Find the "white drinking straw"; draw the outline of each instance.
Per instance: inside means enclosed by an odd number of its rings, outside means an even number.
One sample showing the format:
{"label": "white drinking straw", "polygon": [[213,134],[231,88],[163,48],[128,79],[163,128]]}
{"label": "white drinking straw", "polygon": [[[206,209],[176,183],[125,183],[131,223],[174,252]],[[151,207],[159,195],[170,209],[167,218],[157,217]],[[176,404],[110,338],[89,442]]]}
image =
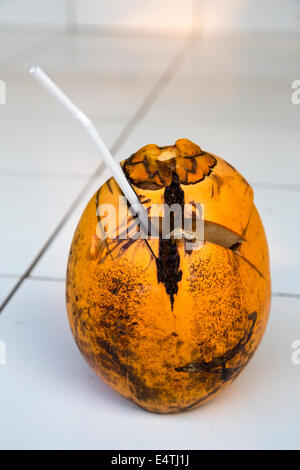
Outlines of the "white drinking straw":
{"label": "white drinking straw", "polygon": [[87,131],[99,150],[106,166],[108,167],[118,184],[127,200],[128,200],[133,210],[139,217],[140,222],[148,234],[148,214],[135,193],[125,176],[120,165],[116,162],[91,121],[64,93],[47,75],[39,66],[33,66],[29,71],[38,82],[58,101],[68,110],[71,114]]}

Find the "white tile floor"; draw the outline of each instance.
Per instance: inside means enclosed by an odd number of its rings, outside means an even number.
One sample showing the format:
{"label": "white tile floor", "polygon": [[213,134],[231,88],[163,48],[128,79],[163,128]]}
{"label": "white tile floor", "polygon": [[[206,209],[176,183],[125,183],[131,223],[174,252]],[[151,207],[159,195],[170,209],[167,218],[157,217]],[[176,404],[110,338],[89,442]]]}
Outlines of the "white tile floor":
{"label": "white tile floor", "polygon": [[[298,78],[298,37],[213,37],[200,39],[196,48],[186,47],[186,57],[173,75],[161,77],[183,45],[185,38],[125,37],[24,34],[0,33],[0,78],[7,84],[7,104],[0,107],[1,156],[0,161],[0,213],[2,222],[0,252],[0,305],[5,300],[22,275],[27,277],[5,306],[0,317],[0,340],[5,341],[7,349],[7,366],[0,366],[0,448],[234,448],[299,448],[298,426],[300,411],[298,398],[300,369],[291,362],[291,342],[300,338],[300,251],[298,243],[300,192],[298,147],[300,107],[291,104],[291,82]],[[194,140],[204,148],[218,154],[237,167],[254,186],[256,202],[265,225],[270,247],[274,298],[268,331],[256,356],[241,377],[218,399],[195,411],[175,416],[158,416],[145,413],[118,396],[96,378],[80,356],[70,335],[65,313],[64,280],[68,251],[75,226],[89,197],[106,178],[107,172],[92,178],[76,207],[70,208],[99,164],[98,155],[82,130],[28,77],[27,70],[32,63],[41,64],[92,118],[119,160],[146,143],[168,144],[183,136]],[[144,99],[154,86],[157,100],[150,104]],[[28,273],[29,268],[42,249],[44,254]],[[126,126],[134,117],[133,126]],[[115,145],[122,132],[122,141]]]}
{"label": "white tile floor", "polygon": [[291,363],[291,344],[300,328],[299,301],[289,302],[273,299],[272,318],[262,344],[254,358],[239,379],[216,400],[199,409],[183,414],[161,416],[145,412],[118,395],[98,379],[86,364],[77,349],[72,338],[65,313],[63,282],[27,280],[8,305],[1,320],[1,336],[7,339],[7,365],[1,368],[0,400],[5,406],[1,407],[1,448],[44,449],[68,448],[139,449],[155,448],[159,449],[262,448],[294,448],[299,446],[299,394],[300,380],[299,367]]}
{"label": "white tile floor", "polygon": [[[99,155],[95,147],[81,126],[67,115],[52,117],[33,115],[28,118],[28,112],[15,112],[1,113],[0,117],[1,135],[1,149],[4,154],[9,154],[11,158],[2,158],[0,162],[0,170],[4,173],[18,173],[34,175],[42,174],[46,176],[75,177],[82,178],[90,175],[99,166]],[[105,116],[93,118],[94,123],[100,130],[107,144],[110,148],[126,124],[128,118],[120,116]],[[12,131],[17,128],[18,138],[12,141]]]}
{"label": "white tile floor", "polygon": [[9,63],[16,63],[16,58],[18,61],[22,57],[27,55],[29,51],[41,46],[48,36],[47,34],[37,34],[23,33],[13,32],[15,33],[1,31],[0,56],[0,62],[1,68]]}
{"label": "white tile floor", "polygon": [[18,281],[18,275],[10,277],[11,276],[7,273],[2,275],[6,277],[0,278],[0,302],[1,302],[5,299],[16,284]]}
{"label": "white tile floor", "polygon": [[68,210],[70,204],[76,197],[86,179],[50,177],[43,177],[32,175],[25,175],[0,173],[0,184],[1,218],[3,222],[1,229],[0,264],[2,273],[22,275],[48,238],[49,235],[58,224]]}

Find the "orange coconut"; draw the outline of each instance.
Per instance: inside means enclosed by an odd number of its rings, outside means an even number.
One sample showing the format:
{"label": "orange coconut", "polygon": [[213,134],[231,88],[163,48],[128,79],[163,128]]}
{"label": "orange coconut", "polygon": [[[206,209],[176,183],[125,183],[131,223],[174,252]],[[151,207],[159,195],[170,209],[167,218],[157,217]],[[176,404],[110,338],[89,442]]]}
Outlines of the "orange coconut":
{"label": "orange coconut", "polygon": [[[204,244],[200,249],[188,250],[185,239],[127,239],[99,237],[100,215],[95,211],[99,205],[109,203],[117,207],[121,191],[114,179],[109,179],[92,198],[83,213],[74,236],[69,257],[67,279],[67,305],[70,324],[76,342],[84,357],[99,376],[121,394],[149,411],[167,413],[194,408],[215,396],[236,378],[249,361],[261,340],[268,320],[270,304],[270,278],[268,248],[263,226],[253,200],[253,191],[247,182],[234,168],[219,157],[203,151],[196,145],[184,138],[170,146],[161,148],[152,144],[142,148],[122,163],[124,172],[141,201],[151,214],[151,204],[202,204],[204,208]],[[133,219],[129,212],[125,225],[131,227]],[[118,236],[125,227],[117,227]]]}

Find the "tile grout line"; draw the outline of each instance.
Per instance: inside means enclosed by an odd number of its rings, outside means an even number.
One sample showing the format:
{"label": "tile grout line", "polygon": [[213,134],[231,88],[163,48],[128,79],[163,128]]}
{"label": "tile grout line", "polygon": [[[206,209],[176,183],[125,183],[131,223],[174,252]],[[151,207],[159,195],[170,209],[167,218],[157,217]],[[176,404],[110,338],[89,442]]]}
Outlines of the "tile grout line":
{"label": "tile grout line", "polygon": [[39,281],[56,282],[63,282],[63,284],[66,280],[66,278],[62,277],[56,277],[40,275],[32,275],[28,276],[28,279],[34,281]]}
{"label": "tile grout line", "polygon": [[299,191],[300,189],[300,184],[294,183],[285,183],[257,182],[250,182],[255,189],[259,190],[263,189],[264,190],[271,190],[290,191]]}
{"label": "tile grout line", "polygon": [[112,153],[116,153],[121,147],[128,137],[136,127],[139,122],[143,119],[148,112],[154,102],[159,96],[163,90],[169,83],[184,61],[185,57],[188,53],[188,45],[197,43],[197,39],[190,36],[185,40],[184,44],[173,58],[161,76],[154,85],[137,111],[128,122],[112,147]]}
{"label": "tile grout line", "polygon": [[[37,275],[32,275],[27,278],[33,281],[44,281],[61,282],[65,282],[67,278],[51,276]],[[281,292],[271,292],[271,297],[279,298],[283,298],[300,299],[300,294],[295,293]]]}
{"label": "tile grout line", "polygon": [[21,275],[13,273],[0,273],[0,279],[19,279]]}
{"label": "tile grout line", "polygon": [[[27,279],[31,280],[32,281],[39,281],[56,282],[60,282],[64,283],[67,279],[65,277],[46,275],[28,275]],[[300,294],[295,293],[281,292],[273,292],[272,291],[271,296],[277,298],[283,298],[300,299]],[[16,274],[10,274],[0,273],[0,280],[3,279],[20,279],[20,276]]]}
{"label": "tile grout line", "polygon": [[191,33],[195,36],[199,35],[204,33],[204,0],[193,0],[192,7],[191,31]]}
{"label": "tile grout line", "polygon": [[[184,60],[191,50],[191,46],[195,46],[200,38],[190,34],[185,39],[184,43],[179,50],[171,60],[162,74],[154,84],[137,110],[121,132],[111,148],[111,151],[114,155],[120,148],[149,110],[154,102],[168,84],[184,62]],[[84,196],[88,191],[91,185],[101,173],[105,165],[101,163],[89,178],[61,220],[48,239],[39,251],[27,269],[21,276],[19,280],[0,305],[0,314],[26,279],[30,276],[31,273],[52,242],[64,226],[79,204]]]}
{"label": "tile grout line", "polygon": [[[90,173],[70,173],[50,171],[19,170],[7,169],[0,169],[0,177],[6,176],[32,178],[38,177],[41,178],[50,179],[65,180],[65,179],[74,181],[77,180],[85,180],[90,177]],[[248,180],[249,184],[255,189],[260,190],[267,190],[292,191],[300,191],[300,184],[294,183],[287,183],[257,182]]]}
{"label": "tile grout line", "polygon": [[282,292],[273,292],[272,295],[272,297],[283,298],[289,298],[300,299],[300,294],[294,294]]}
{"label": "tile grout line", "polygon": [[[58,37],[65,36],[69,36],[92,37],[90,36],[103,37],[130,38],[144,38],[175,39],[185,39],[187,36],[187,31],[183,30],[179,31],[161,28],[154,31],[150,29],[145,30],[144,28],[134,27],[129,26],[127,27],[107,25],[98,26],[78,26],[76,23],[68,21],[67,25],[55,28],[50,25],[46,25],[44,29],[37,26],[15,27],[8,24],[0,24],[0,33],[15,34],[15,33],[36,35],[44,33],[50,37],[54,35]],[[198,29],[195,33],[199,34]]]}
{"label": "tile grout line", "polygon": [[3,169],[0,168],[0,177],[11,177],[34,178],[39,178],[63,180],[86,180],[90,175],[90,173],[70,173],[54,171],[46,171],[48,170],[43,171],[25,170]]}
{"label": "tile grout line", "polygon": [[58,40],[59,42],[59,37],[51,35],[47,35],[45,38],[41,39],[34,44],[18,52],[12,56],[8,57],[7,59],[2,62],[0,62],[0,69],[4,67],[9,66],[10,64],[15,62],[19,58],[23,58],[24,56],[25,55],[30,57],[33,53],[38,53],[46,48],[50,47],[50,49],[55,45]]}

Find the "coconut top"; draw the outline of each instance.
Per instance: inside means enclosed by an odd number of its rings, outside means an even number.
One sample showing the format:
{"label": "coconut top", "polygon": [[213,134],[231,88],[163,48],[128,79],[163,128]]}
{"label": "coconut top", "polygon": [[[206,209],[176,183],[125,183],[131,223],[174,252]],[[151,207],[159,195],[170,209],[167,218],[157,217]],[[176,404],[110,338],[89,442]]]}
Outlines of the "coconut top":
{"label": "coconut top", "polygon": [[154,190],[162,188],[170,185],[174,174],[177,175],[180,184],[186,185],[198,183],[211,173],[212,168],[216,165],[217,161],[214,156],[204,151],[197,145],[186,139],[178,139],[174,145],[168,146],[160,147],[155,144],[150,144],[143,147],[126,160],[123,165],[123,169],[127,177],[131,183],[140,188]]}

